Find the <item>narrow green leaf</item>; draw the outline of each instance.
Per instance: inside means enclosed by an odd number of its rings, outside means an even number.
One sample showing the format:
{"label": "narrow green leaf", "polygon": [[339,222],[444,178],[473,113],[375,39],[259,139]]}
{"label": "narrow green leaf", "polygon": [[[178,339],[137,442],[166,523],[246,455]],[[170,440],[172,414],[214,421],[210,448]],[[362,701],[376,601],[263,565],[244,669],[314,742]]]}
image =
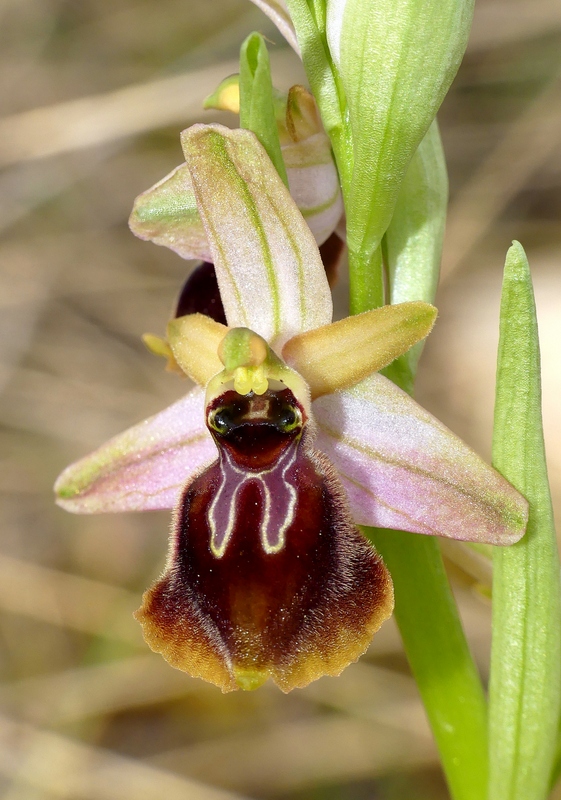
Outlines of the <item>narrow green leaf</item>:
{"label": "narrow green leaf", "polygon": [[530,501],[530,516],[526,535],[519,543],[507,548],[497,548],[494,554],[493,603],[493,632],[490,687],[490,758],[491,766],[489,800],[542,800],[547,796],[555,748],[560,705],[561,673],[561,617],[559,563],[545,459],[542,425],[539,345],[533,293],[528,263],[522,246],[515,241],[507,253],[502,294],[493,449],[494,466]]}
{"label": "narrow green leaf", "polygon": [[[412,159],[400,189],[395,210],[383,242],[390,290],[390,303],[394,304],[414,300],[423,300],[429,303],[434,302],[439,277],[448,197],[448,180],[445,158],[436,120],[434,120]],[[408,391],[412,391],[413,377],[424,343],[420,342],[389,366],[384,374],[391,379],[399,376],[400,382],[404,382]]]}
{"label": "narrow green leaf", "polygon": [[240,53],[240,127],[253,131],[265,149],[285,185],[288,186],[288,180],[282,155],[275,113],[274,92],[272,84],[268,52],[263,37],[255,32],[248,36],[242,45]]}
{"label": "narrow green leaf", "polygon": [[448,179],[444,153],[436,119],[434,120],[412,159],[400,189],[396,206],[390,225],[385,235],[389,277],[391,303],[399,303],[414,300],[423,300],[430,303],[434,302],[439,276],[448,198]]}

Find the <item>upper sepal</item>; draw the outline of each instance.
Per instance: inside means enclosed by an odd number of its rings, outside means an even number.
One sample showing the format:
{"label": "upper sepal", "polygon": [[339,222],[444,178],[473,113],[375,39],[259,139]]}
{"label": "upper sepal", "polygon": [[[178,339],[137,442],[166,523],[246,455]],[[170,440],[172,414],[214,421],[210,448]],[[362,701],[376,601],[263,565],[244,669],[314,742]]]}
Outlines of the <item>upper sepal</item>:
{"label": "upper sepal", "polygon": [[229,326],[250,328],[278,347],[293,335],[329,322],[332,314],[331,296],[315,240],[261,145],[251,131],[231,130],[218,125],[195,125],[182,133],[182,142],[196,197],[199,211],[208,238]]}
{"label": "upper sepal", "polygon": [[[291,194],[319,245],[323,244],[337,227],[343,214],[343,205],[337,170],[334,162],[329,139],[323,129],[314,98],[303,86],[292,86],[287,95],[275,92],[274,105],[281,148]],[[159,182],[136,198],[129,222],[132,232],[140,238],[168,247],[185,259],[211,260],[211,250],[199,213],[188,166],[183,163]],[[208,100],[208,105],[237,111],[239,107],[239,76],[233,75],[226,79]]]}

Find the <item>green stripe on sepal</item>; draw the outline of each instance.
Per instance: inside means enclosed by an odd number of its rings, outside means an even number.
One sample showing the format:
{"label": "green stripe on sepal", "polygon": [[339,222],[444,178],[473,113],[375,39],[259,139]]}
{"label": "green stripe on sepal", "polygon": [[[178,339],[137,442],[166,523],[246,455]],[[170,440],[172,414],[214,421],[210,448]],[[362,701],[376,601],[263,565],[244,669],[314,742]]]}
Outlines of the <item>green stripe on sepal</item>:
{"label": "green stripe on sepal", "polygon": [[533,293],[528,263],[522,246],[516,241],[507,253],[502,294],[493,447],[493,464],[530,502],[530,512],[527,533],[519,543],[507,548],[496,548],[494,555],[493,601],[493,631],[490,688],[490,771],[489,800],[543,800],[548,794],[560,707],[561,673],[561,611],[558,555],[546,466],[542,427],[539,343]]}
{"label": "green stripe on sepal", "polygon": [[182,142],[193,185],[198,208],[209,243],[228,323],[232,327],[249,327],[279,349],[292,336],[330,322],[332,313],[331,297],[323,266],[314,237],[255,135],[248,130],[231,130],[218,125],[195,125],[182,133]]}

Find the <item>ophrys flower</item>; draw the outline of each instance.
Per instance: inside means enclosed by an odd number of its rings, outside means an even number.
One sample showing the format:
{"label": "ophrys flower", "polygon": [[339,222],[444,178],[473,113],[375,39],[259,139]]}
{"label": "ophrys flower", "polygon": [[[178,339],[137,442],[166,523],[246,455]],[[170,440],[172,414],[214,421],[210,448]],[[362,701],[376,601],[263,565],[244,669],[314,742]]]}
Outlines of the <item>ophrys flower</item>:
{"label": "ophrys flower", "polygon": [[428,333],[436,311],[423,302],[390,306],[333,323],[330,292],[314,238],[253,134],[214,126],[195,126],[182,134],[186,163],[216,270],[229,328],[198,314],[171,321],[167,339],[179,366],[201,386],[167,410],[118,437],[63,473],[57,484],[60,504],[74,512],[176,507],[168,563],[162,579],[147,593],[140,615],[148,642],[172,663],[227,689],[256,687],[270,676],[284,691],[325,674],[337,674],[363,651],[373,633],[391,611],[391,584],[383,564],[352,522],[501,544],[518,540],[526,525],[527,503],[506,481],[441,424],[376,371]]}

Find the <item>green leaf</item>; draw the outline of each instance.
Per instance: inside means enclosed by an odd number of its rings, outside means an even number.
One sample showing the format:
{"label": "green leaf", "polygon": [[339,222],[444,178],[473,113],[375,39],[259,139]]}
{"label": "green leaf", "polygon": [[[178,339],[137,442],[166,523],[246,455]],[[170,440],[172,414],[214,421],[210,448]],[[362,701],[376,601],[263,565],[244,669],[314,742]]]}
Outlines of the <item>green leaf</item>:
{"label": "green leaf", "polygon": [[[401,183],[412,157],[431,124],[457,70],[467,42],[473,10],[473,0],[375,0],[338,0],[328,5],[327,37],[331,54],[341,80],[348,108],[353,148],[353,163],[350,177],[340,170],[347,214],[347,240],[351,263],[366,264],[378,249],[391,220]],[[364,288],[354,289],[351,282],[351,294],[364,292]],[[350,280],[365,280],[360,273]]]}
{"label": "green leaf", "polygon": [[240,127],[253,131],[265,149],[284,183],[288,187],[288,180],[282,155],[275,113],[274,92],[272,84],[268,52],[263,37],[255,32],[248,36],[242,45],[240,53],[240,77],[239,81],[240,97]]}
{"label": "green leaf", "polygon": [[[436,120],[434,120],[412,159],[401,187],[392,220],[384,238],[384,248],[390,292],[389,302],[393,304],[414,300],[422,300],[429,303],[434,302],[439,277],[448,197],[448,179],[444,154]],[[384,374],[391,379],[400,376],[400,381],[411,393],[414,373],[424,345],[422,341],[389,366]]]}
{"label": "green leaf", "polygon": [[545,459],[542,425],[539,345],[533,292],[528,263],[522,246],[514,241],[506,257],[502,297],[493,447],[493,464],[531,502],[527,534],[519,543],[507,548],[497,548],[494,554],[493,603],[493,631],[490,688],[490,749],[491,767],[489,797],[493,800],[541,800],[547,796],[555,748],[560,705],[561,675],[561,617],[559,563]]}
{"label": "green leaf", "polygon": [[435,119],[414,155],[401,186],[392,220],[385,236],[391,303],[399,303],[414,300],[422,300],[429,303],[434,302],[439,277],[448,198],[448,180],[445,159],[437,123]]}

